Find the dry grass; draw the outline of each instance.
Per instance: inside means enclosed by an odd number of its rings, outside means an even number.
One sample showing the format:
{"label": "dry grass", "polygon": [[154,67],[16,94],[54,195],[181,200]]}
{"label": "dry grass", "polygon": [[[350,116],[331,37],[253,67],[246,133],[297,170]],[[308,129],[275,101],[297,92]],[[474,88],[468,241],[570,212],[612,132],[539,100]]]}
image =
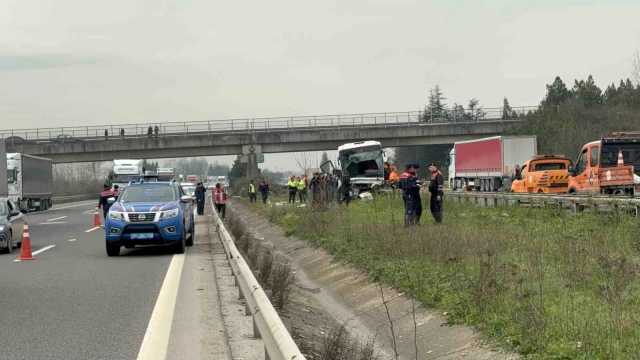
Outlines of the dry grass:
{"label": "dry grass", "polygon": [[441,227],[431,223],[427,205],[422,227],[406,229],[402,226],[402,203],[400,199],[380,198],[368,203],[355,202],[348,208],[334,207],[325,212],[289,206],[265,207],[261,204],[254,207],[282,226],[286,234],[295,235],[327,248],[336,256],[370,272],[376,278],[416,297],[422,304],[448,311],[449,322],[474,324],[484,333],[508,346],[534,358],[638,358],[640,354],[640,263],[637,235],[640,231],[638,219],[618,214],[572,214],[551,209],[495,208],[477,208],[467,204],[445,202],[445,222]]}

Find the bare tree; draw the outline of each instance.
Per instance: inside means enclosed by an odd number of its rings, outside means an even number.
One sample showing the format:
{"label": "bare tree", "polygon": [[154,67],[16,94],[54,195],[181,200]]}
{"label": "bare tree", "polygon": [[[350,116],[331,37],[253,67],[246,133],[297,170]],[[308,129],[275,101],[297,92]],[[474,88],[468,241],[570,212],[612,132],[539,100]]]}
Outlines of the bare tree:
{"label": "bare tree", "polygon": [[632,67],[632,75],[633,79],[636,83],[636,84],[640,85],[640,49],[638,50],[637,50],[633,58]]}
{"label": "bare tree", "polygon": [[297,152],[299,153],[294,153],[294,158],[298,167],[300,171],[304,174],[310,169],[314,162],[318,163],[317,162],[317,157],[316,159],[313,153],[314,152]]}

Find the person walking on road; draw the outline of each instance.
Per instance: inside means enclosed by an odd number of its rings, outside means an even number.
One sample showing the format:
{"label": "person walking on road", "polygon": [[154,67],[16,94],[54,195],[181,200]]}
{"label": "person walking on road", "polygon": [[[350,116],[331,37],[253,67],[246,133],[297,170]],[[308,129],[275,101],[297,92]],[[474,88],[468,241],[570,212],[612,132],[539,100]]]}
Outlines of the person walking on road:
{"label": "person walking on road", "polygon": [[108,199],[112,197],[114,197],[114,192],[110,190],[109,185],[104,183],[103,190],[100,194],[98,206],[98,208],[102,208],[103,212],[103,218],[106,220],[111,204],[108,203]]}
{"label": "person walking on road", "polygon": [[431,194],[430,203],[430,209],[432,214],[434,218],[437,223],[441,223],[443,219],[443,208],[442,210],[444,182],[443,177],[441,173],[434,162],[429,165],[429,169],[431,173],[431,179],[429,187],[429,190]]}
{"label": "person walking on road", "polygon": [[419,164],[406,164],[406,170],[400,177],[400,187],[402,190],[402,196],[405,207],[405,227],[412,226],[410,225],[418,224],[422,213],[422,207],[419,193],[420,189],[420,184],[417,178],[417,169],[420,167]]}
{"label": "person walking on road", "polygon": [[267,181],[263,179],[260,184],[259,186],[259,190],[262,196],[263,204],[266,204],[269,193],[269,185]]}
{"label": "person walking on road", "polygon": [[197,214],[200,215],[204,215],[204,211],[205,199],[206,188],[203,186],[202,182],[198,182],[195,190],[195,194],[197,209]]}
{"label": "person walking on road", "polygon": [[253,180],[251,180],[249,184],[249,190],[248,188],[249,198],[250,202],[255,203],[257,199],[257,197],[255,185]]}

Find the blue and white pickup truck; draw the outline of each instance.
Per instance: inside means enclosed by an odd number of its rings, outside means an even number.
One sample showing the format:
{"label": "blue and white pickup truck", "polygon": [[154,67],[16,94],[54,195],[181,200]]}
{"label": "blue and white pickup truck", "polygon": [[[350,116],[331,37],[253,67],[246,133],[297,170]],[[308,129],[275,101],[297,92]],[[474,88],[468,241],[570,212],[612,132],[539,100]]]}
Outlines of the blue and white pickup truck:
{"label": "blue and white pickup truck", "polygon": [[195,231],[192,197],[184,192],[179,184],[171,182],[143,182],[141,183],[133,183],[125,187],[118,198],[109,198],[108,201],[111,205],[105,224],[106,250],[108,256],[118,256],[122,245],[128,249],[133,248],[137,245],[168,245],[173,247],[175,253],[181,254],[185,252],[185,246],[193,246]]}

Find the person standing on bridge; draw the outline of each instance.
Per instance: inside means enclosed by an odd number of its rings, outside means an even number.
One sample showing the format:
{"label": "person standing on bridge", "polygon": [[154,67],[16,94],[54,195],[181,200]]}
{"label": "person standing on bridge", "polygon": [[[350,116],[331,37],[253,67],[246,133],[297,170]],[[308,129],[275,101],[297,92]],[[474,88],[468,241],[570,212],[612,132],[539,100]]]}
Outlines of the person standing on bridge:
{"label": "person standing on bridge", "polygon": [[434,162],[429,165],[429,169],[431,173],[431,180],[429,186],[429,190],[431,194],[430,203],[430,208],[432,215],[437,223],[441,223],[443,219],[443,215],[442,210],[444,182],[443,177],[441,173]]}
{"label": "person standing on bridge", "polygon": [[123,139],[124,139],[125,133],[125,132],[124,128],[121,128],[120,130],[120,134]]}
{"label": "person standing on bridge", "polygon": [[156,125],[154,129],[155,137],[157,137],[159,132],[159,127]]}
{"label": "person standing on bridge", "polygon": [[153,129],[151,125],[148,128],[147,133],[149,138],[151,138],[153,133]]}
{"label": "person standing on bridge", "polygon": [[105,221],[109,211],[111,204],[108,203],[108,199],[112,197],[114,197],[114,192],[110,190],[109,185],[104,183],[103,190],[100,194],[98,208],[102,208]]}

